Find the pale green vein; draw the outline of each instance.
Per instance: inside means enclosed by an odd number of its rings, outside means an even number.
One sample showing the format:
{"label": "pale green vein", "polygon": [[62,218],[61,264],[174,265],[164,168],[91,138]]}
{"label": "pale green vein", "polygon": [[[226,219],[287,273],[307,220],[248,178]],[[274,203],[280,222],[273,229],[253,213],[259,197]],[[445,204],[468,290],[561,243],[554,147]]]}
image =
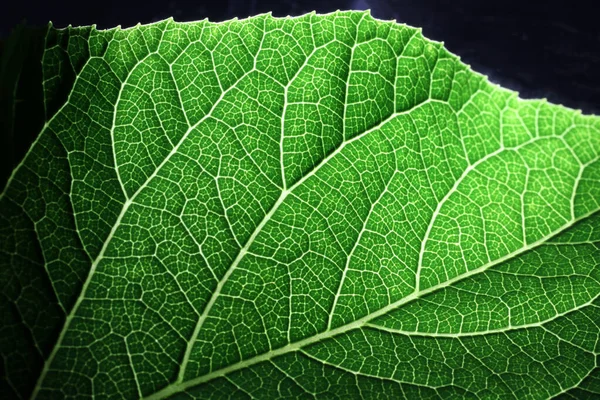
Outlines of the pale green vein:
{"label": "pale green vein", "polygon": [[291,352],[299,350],[305,347],[353,330],[363,328],[368,323],[402,306],[426,295],[432,293],[475,275],[482,273],[494,266],[500,264],[541,245],[549,239],[567,229],[574,224],[593,214],[592,212],[572,221],[533,243],[517,250],[489,263],[418,292],[416,291],[405,297],[378,310],[352,322],[333,329],[329,329],[315,335],[273,350],[230,365],[202,376],[184,381],[177,381],[143,399],[149,400],[162,399],[190,388],[226,375],[230,373]]}

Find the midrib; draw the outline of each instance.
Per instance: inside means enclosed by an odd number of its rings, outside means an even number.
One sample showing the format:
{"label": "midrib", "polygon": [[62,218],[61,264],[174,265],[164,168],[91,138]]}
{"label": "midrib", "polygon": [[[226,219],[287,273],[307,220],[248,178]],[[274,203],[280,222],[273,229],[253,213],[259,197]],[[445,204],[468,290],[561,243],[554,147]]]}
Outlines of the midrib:
{"label": "midrib", "polygon": [[155,400],[162,399],[190,388],[228,374],[294,351],[313,344],[318,343],[349,331],[361,328],[376,319],[398,308],[419,298],[437,291],[485,271],[494,266],[500,264],[521,254],[536,248],[545,243],[551,238],[559,234],[576,223],[592,215],[599,210],[595,210],[573,220],[547,235],[532,243],[489,263],[439,284],[419,291],[415,291],[407,296],[359,319],[333,329],[327,329],[321,333],[289,344],[280,348],[243,360],[199,377],[185,381],[178,381],[144,398],[146,400]]}

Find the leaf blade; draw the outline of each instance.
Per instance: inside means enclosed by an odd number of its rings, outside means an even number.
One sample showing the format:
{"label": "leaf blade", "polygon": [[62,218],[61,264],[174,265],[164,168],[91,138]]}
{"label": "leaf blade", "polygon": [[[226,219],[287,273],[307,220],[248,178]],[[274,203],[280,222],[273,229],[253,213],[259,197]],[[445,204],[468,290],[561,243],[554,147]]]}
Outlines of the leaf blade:
{"label": "leaf blade", "polygon": [[[53,161],[39,142],[2,196],[4,237],[18,237],[6,211],[10,201],[23,209],[20,223],[26,233],[70,211],[75,217],[60,222],[79,237],[67,241],[89,258],[87,276],[76,285],[47,288],[48,295],[75,299],[64,307],[65,323],[51,322],[61,331],[40,372],[29,366],[29,378],[38,380],[32,397],[82,392],[158,398],[177,393],[235,390],[242,396],[261,392],[249,377],[271,372],[279,377],[260,385],[306,395],[327,395],[319,385],[341,379],[340,391],[356,397],[392,393],[449,396],[551,397],[575,388],[596,370],[593,340],[568,330],[575,320],[597,333],[593,322],[598,290],[597,214],[600,140],[598,119],[539,101],[524,101],[487,81],[412,28],[374,20],[367,13],[343,12],[281,20],[266,16],[223,23],[177,24],[171,20],[127,30],[91,31],[88,46],[92,55],[83,65],[65,105],[48,122],[40,137],[49,139],[65,161]],[[25,263],[42,277],[46,268],[52,284],[61,282],[61,268],[74,253],[61,253],[51,228],[37,239],[45,260]],[[34,194],[45,168],[62,181],[62,193]],[[3,262],[12,267],[2,281],[17,288],[14,239],[3,247]],[[10,320],[12,335],[33,323]],[[49,198],[49,209],[30,205],[34,198]],[[304,369],[324,379],[308,381],[297,374]],[[501,311],[493,308],[498,299],[507,307]],[[485,380],[483,371],[493,371],[494,380]],[[32,305],[22,304],[16,310],[28,312]],[[497,355],[489,358],[482,347]]]}

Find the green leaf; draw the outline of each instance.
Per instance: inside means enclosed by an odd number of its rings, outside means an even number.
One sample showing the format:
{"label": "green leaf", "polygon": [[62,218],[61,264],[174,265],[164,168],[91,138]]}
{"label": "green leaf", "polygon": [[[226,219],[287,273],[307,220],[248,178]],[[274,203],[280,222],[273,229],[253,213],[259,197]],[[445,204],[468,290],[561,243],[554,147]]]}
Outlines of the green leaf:
{"label": "green leaf", "polygon": [[35,143],[14,171],[0,198],[0,248],[2,391],[7,397],[190,398],[591,398],[600,396],[600,118],[538,100],[526,100],[489,82],[416,28],[378,20],[363,12],[340,12],[281,19],[265,14],[242,21],[179,23],[169,20],[128,29],[48,28],[42,60],[45,121]]}

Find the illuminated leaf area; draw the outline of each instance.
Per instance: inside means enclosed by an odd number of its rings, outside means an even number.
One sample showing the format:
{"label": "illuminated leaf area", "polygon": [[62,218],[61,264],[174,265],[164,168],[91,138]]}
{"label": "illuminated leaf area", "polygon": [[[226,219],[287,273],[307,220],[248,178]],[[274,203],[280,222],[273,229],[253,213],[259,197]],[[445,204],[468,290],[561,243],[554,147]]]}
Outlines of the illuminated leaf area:
{"label": "illuminated leaf area", "polygon": [[42,63],[44,102],[56,101],[69,73],[75,79],[57,111],[48,109],[43,130],[10,179],[0,199],[0,223],[2,392],[9,398],[186,398],[492,399],[594,398],[600,395],[600,267],[600,119],[541,100],[525,100],[493,84],[413,27],[376,20],[362,11],[287,18],[262,15],[242,21],[178,23],[168,20],[149,25],[103,31],[90,27],[48,30]]}

